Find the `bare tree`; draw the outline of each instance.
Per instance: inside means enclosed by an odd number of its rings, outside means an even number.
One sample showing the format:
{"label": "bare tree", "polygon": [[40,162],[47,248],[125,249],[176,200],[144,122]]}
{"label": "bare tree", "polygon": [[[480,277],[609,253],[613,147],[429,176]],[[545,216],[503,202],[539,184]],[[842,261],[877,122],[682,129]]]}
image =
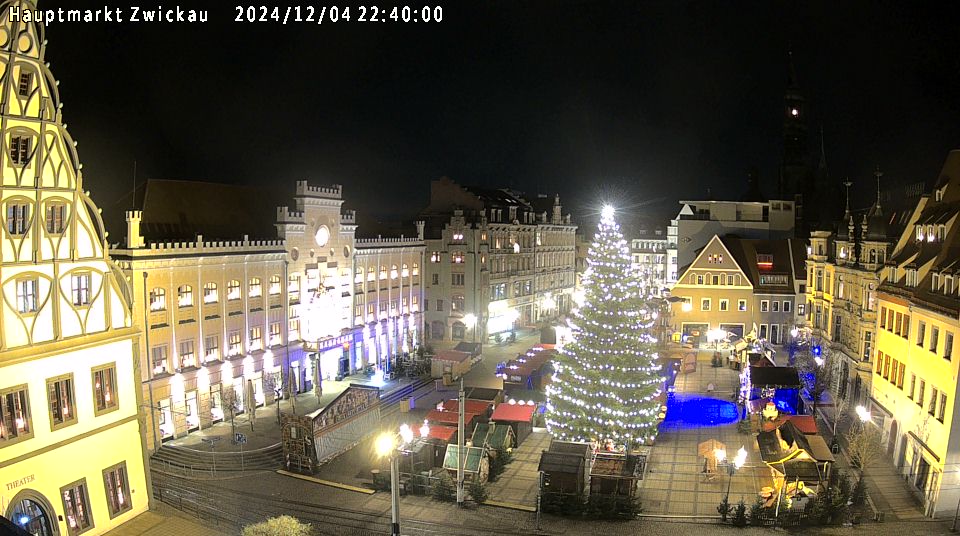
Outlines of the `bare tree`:
{"label": "bare tree", "polygon": [[851,401],[847,398],[836,398],[834,404],[834,414],[832,426],[832,434],[834,438],[836,438],[838,425],[847,418],[849,410],[851,406]]}
{"label": "bare tree", "polygon": [[863,480],[866,469],[880,459],[884,452],[881,430],[871,423],[865,423],[847,433],[848,451],[852,463],[860,469],[860,480]]}
{"label": "bare tree", "polygon": [[805,386],[813,402],[813,411],[814,417],[816,417],[818,406],[825,392],[829,390],[833,381],[833,374],[832,361],[829,350],[823,349],[822,355],[816,357],[808,352],[798,357],[798,368],[800,369]]}

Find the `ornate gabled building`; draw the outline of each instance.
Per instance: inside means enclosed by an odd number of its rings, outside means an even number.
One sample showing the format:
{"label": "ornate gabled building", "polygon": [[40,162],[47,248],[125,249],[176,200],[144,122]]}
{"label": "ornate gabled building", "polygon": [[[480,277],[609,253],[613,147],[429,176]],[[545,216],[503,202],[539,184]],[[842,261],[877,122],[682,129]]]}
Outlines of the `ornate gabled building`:
{"label": "ornate gabled building", "polygon": [[877,304],[877,335],[870,403],[873,419],[883,432],[884,446],[896,472],[908,482],[930,516],[953,515],[960,495],[960,429],[954,419],[958,414],[958,377],[960,365],[955,343],[960,330],[960,206],[960,149],[950,153],[929,195],[923,196],[916,205],[882,271]]}
{"label": "ornate gabled building", "polygon": [[421,213],[426,225],[425,339],[440,341],[470,340],[480,342],[487,336],[510,331],[521,326],[534,326],[562,315],[570,310],[575,282],[575,225],[562,212],[559,196],[528,201],[515,192],[461,186],[445,177],[431,183],[431,204]]}
{"label": "ornate gabled building", "polygon": [[138,333],[132,322],[130,290],[108,253],[106,234],[98,209],[86,190],[75,144],[62,121],[58,86],[44,59],[46,46],[43,26],[11,17],[11,10],[36,9],[31,1],[15,0],[0,4],[0,71],[0,126],[4,149],[0,155],[0,200],[4,216],[0,254],[0,283],[3,293],[0,323],[0,513],[33,534],[101,534],[146,510],[150,496],[138,409],[142,402],[138,385],[139,370]]}

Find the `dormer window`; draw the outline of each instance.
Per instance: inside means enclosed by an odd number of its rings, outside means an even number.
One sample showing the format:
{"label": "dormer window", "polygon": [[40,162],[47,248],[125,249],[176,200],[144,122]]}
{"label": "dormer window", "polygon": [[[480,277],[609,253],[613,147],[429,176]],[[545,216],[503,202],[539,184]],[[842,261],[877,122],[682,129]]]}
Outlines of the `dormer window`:
{"label": "dormer window", "polygon": [[916,287],[918,283],[917,278],[917,273],[916,269],[911,268],[906,270],[905,279],[905,285],[911,287]]}
{"label": "dormer window", "polygon": [[919,241],[923,241],[925,237],[924,230],[923,226],[918,225],[916,228],[916,240]]}
{"label": "dormer window", "polygon": [[945,187],[935,190],[935,201],[939,202],[943,200],[943,198],[946,187],[944,186]]}
{"label": "dormer window", "polygon": [[939,286],[939,274],[933,273],[931,279],[932,289],[930,289],[934,291],[938,290]]}
{"label": "dormer window", "polygon": [[949,295],[953,293],[953,285],[954,281],[953,276],[947,276],[943,279],[945,280],[944,285],[944,293]]}
{"label": "dormer window", "polygon": [[838,256],[842,259],[846,259],[847,257],[847,251],[845,247],[840,247],[839,250]]}
{"label": "dormer window", "polygon": [[935,233],[933,225],[929,225],[926,230],[927,240],[929,242],[933,242],[935,238]]}
{"label": "dormer window", "polygon": [[757,264],[758,268],[763,269],[769,269],[773,267],[773,255],[769,254],[757,254]]}

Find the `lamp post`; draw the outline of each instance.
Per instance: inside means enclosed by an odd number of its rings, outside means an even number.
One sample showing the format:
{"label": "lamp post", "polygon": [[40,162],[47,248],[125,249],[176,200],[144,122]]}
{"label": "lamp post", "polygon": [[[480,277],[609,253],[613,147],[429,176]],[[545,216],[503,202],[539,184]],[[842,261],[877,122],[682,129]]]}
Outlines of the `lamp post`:
{"label": "lamp post", "polygon": [[747,453],[743,445],[737,452],[736,457],[727,465],[729,478],[726,492],[724,502],[728,504],[730,489],[731,489],[732,479],[736,471],[740,469],[745,464]]}
{"label": "lamp post", "polygon": [[[400,457],[404,452],[404,447],[413,440],[413,431],[408,424],[401,424],[398,434],[384,433],[379,436],[375,443],[375,449],[379,457],[389,457],[390,461],[391,503],[391,536],[400,536],[399,497],[399,469]],[[426,420],[419,430],[422,437],[427,437],[429,433],[429,427]]]}

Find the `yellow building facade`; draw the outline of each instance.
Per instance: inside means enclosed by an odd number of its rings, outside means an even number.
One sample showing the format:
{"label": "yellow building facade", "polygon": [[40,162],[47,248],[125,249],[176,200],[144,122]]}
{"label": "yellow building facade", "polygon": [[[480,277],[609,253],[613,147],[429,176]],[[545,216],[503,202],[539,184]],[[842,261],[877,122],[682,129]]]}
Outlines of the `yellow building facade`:
{"label": "yellow building facade", "polygon": [[2,80],[2,136],[5,150],[0,155],[0,203],[5,217],[0,242],[0,284],[3,290],[0,318],[0,513],[33,534],[54,535],[101,534],[148,509],[150,492],[144,468],[145,460],[139,415],[137,332],[132,322],[130,290],[108,253],[99,210],[85,190],[74,142],[61,121],[60,99],[54,79],[45,63],[43,27],[11,18],[11,8],[36,9],[31,2],[19,0],[0,5],[0,36]]}
{"label": "yellow building facade", "polygon": [[960,429],[956,428],[959,358],[955,341],[960,331],[960,274],[956,270],[960,209],[960,150],[950,153],[932,192],[917,203],[882,273],[884,279],[879,288],[876,330],[877,335],[870,402],[873,422],[883,430],[884,447],[894,470],[906,481],[930,516],[952,516],[960,499]]}

